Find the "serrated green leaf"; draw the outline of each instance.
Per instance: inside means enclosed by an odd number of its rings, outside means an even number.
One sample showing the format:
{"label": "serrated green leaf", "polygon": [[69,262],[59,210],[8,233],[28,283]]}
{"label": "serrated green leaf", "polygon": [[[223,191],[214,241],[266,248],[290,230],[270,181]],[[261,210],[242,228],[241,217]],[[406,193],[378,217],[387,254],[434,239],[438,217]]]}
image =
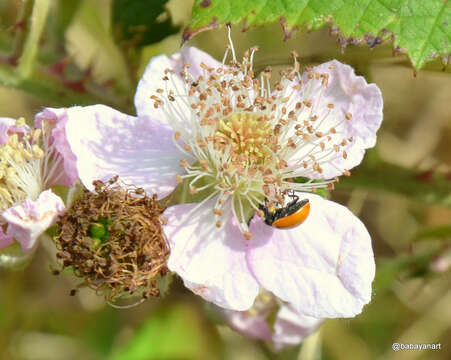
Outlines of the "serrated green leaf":
{"label": "serrated green leaf", "polygon": [[436,57],[441,56],[447,59],[450,53],[451,41],[451,2],[444,0],[341,0],[334,1],[323,0],[196,0],[194,5],[191,24],[185,31],[184,36],[185,40],[201,31],[227,23],[235,24],[245,21],[247,26],[262,25],[280,21],[288,38],[295,29],[313,30],[329,24],[340,33],[340,42],[344,45],[348,43],[355,44],[365,42],[371,47],[378,44],[384,39],[393,39],[395,48],[400,48],[406,51],[414,67],[418,70]]}
{"label": "serrated green leaf", "polygon": [[119,40],[126,41],[131,45],[136,46],[140,46],[147,45],[158,42],[170,35],[178,31],[177,27],[173,27],[165,9],[167,0],[114,0],[113,11],[113,15],[114,31],[116,36]]}

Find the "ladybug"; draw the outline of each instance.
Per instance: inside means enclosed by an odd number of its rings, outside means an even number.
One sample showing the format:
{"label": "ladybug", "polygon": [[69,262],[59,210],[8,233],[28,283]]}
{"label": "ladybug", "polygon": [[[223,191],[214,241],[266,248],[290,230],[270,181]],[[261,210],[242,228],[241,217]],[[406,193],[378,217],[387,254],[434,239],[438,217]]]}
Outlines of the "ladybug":
{"label": "ladybug", "polygon": [[260,208],[264,214],[264,222],[268,225],[281,229],[290,229],[295,227],[301,224],[305,221],[309,214],[310,210],[310,204],[308,199],[304,199],[300,201],[298,195],[288,195],[294,199],[285,206],[280,208],[273,206],[269,208],[265,206],[261,205]]}

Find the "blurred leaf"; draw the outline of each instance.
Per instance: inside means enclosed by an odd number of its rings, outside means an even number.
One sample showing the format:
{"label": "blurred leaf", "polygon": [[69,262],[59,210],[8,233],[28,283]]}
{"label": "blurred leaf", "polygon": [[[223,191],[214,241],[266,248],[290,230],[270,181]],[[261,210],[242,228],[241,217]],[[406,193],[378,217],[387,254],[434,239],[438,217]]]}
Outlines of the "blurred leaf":
{"label": "blurred leaf", "polygon": [[[32,9],[31,16],[27,19],[27,23],[25,29],[25,34],[23,48],[21,49],[21,53],[17,70],[18,73],[21,78],[28,78],[32,72],[35,64],[39,43],[46,21],[49,9],[51,4],[50,0],[29,0],[23,4],[27,7],[32,3]],[[15,45],[21,47],[21,44]]]}
{"label": "blurred leaf", "polygon": [[80,0],[57,0],[55,6],[55,10],[52,14],[52,18],[48,21],[52,21],[54,25],[54,32],[59,32],[56,35],[62,36],[67,28],[70,24],[74,16],[77,12],[78,7],[80,6],[81,2]]}
{"label": "blurred leaf", "polygon": [[430,227],[422,229],[416,233],[412,240],[413,241],[430,240],[434,240],[446,238],[451,238],[451,225],[442,225],[444,226],[440,226]]}
{"label": "blurred leaf", "polygon": [[163,307],[151,313],[147,320],[143,325],[136,333],[128,345],[111,356],[111,360],[150,360],[154,359],[163,360],[187,360],[218,359],[214,334],[210,328],[206,326],[200,313],[192,307],[186,303],[181,303]]}
{"label": "blurred leaf", "polygon": [[77,13],[77,11],[82,2],[79,0],[53,0],[51,10],[47,20],[46,29],[44,37],[45,41],[43,41],[39,50],[39,59],[42,64],[53,64],[57,63],[66,56],[64,48],[66,30],[72,22],[74,17]]}
{"label": "blurred leaf", "polygon": [[130,46],[142,46],[158,42],[170,35],[178,31],[178,29],[172,25],[165,8],[166,0],[114,0],[113,11],[114,32],[119,40],[125,40]]}
{"label": "blurred leaf", "polygon": [[430,174],[427,178],[423,177],[418,171],[389,163],[382,161],[375,163],[366,158],[365,163],[355,169],[350,177],[341,177],[340,182],[336,184],[336,189],[344,189],[351,190],[357,188],[363,188],[368,190],[389,192],[406,196],[410,199],[430,204],[436,204],[448,207],[451,207],[451,180],[447,175],[439,173]]}
{"label": "blurred leaf", "polygon": [[193,8],[192,21],[189,27],[184,31],[184,39],[187,40],[201,31],[214,28],[225,23],[236,24],[246,20],[246,26],[269,24],[278,21],[282,24],[286,38],[290,38],[298,28],[310,30],[317,29],[329,23],[340,32],[340,41],[344,46],[348,43],[355,44],[366,42],[370,47],[380,44],[383,39],[393,39],[395,47],[405,49],[414,67],[418,70],[438,56],[445,56],[447,60],[450,53],[451,33],[451,2],[440,0],[412,0],[408,1],[398,0],[365,0],[361,1],[351,0],[332,1],[328,0],[251,0],[196,0]]}
{"label": "blurred leaf", "polygon": [[104,83],[113,81],[115,86],[121,91],[125,93],[132,93],[132,85],[127,66],[122,53],[112,39],[110,17],[111,5],[110,1],[106,0],[90,1],[92,0],[83,0],[66,33],[67,43],[67,50],[74,60],[81,68],[91,72],[92,76],[100,83]]}
{"label": "blurred leaf", "polygon": [[390,287],[397,278],[402,274],[406,274],[410,276],[424,276],[428,271],[430,263],[438,253],[442,252],[442,247],[438,247],[435,249],[431,249],[418,254],[406,254],[400,255],[395,258],[382,258],[377,261],[377,271],[373,286],[375,292],[379,294]]}
{"label": "blurred leaf", "polygon": [[0,63],[0,84],[7,87],[16,88],[41,98],[45,100],[45,104],[49,106],[71,106],[75,104],[80,105],[89,105],[99,103],[105,103],[120,109],[125,112],[134,110],[129,110],[130,107],[123,102],[104,93],[97,95],[81,92],[73,90],[57,79],[42,71],[36,71],[31,78],[23,79],[19,77],[12,67]]}
{"label": "blurred leaf", "polygon": [[157,278],[158,286],[158,288],[160,292],[160,296],[166,296],[168,293],[170,289],[172,283],[174,279],[174,273],[168,272],[166,275],[162,276],[159,274]]}
{"label": "blurred leaf", "polygon": [[93,318],[84,329],[82,335],[85,342],[98,353],[104,355],[108,355],[111,351],[114,340],[120,330],[119,311],[115,310],[110,307],[105,307],[101,312],[95,313]]}

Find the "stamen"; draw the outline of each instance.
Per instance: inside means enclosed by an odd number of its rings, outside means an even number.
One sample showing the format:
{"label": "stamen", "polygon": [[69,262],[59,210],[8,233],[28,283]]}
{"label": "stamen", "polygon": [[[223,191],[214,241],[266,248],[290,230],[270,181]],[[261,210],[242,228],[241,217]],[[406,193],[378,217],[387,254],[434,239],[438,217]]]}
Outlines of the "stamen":
{"label": "stamen", "polygon": [[[42,121],[42,129],[35,129],[27,130],[25,120],[22,118],[16,121],[15,126],[18,128],[23,128],[23,132],[10,135],[7,144],[0,146],[0,211],[17,204],[28,198],[35,200],[44,189],[51,185],[51,181],[55,180],[53,176],[61,161],[61,157],[50,143],[50,131],[46,131],[49,126],[45,120]],[[59,173],[57,179],[62,175]]]}
{"label": "stamen", "polygon": [[232,58],[234,63],[238,62],[237,61],[234,47],[233,42],[231,36],[231,26],[229,23],[227,26],[228,35],[228,39],[230,46],[230,48],[232,52]]}
{"label": "stamen", "polygon": [[[244,54],[242,61],[238,63],[231,35],[231,26],[227,27],[229,47],[225,51],[222,67],[213,68],[201,63],[202,74],[196,77],[191,74],[188,66],[184,66],[181,75],[181,82],[176,83],[173,77],[174,70],[166,70],[166,90],[153,95],[159,100],[163,99],[163,110],[167,115],[174,130],[174,142],[179,150],[193,161],[182,160],[180,164],[186,173],[177,176],[177,183],[190,178],[189,186],[192,192],[206,191],[206,197],[199,206],[214,196],[218,197],[214,213],[216,223],[222,225],[226,222],[217,210],[225,200],[232,204],[231,209],[243,234],[248,232],[246,215],[249,209],[257,211],[266,200],[281,204],[287,191],[315,191],[319,188],[332,188],[335,180],[309,181],[303,184],[292,181],[296,177],[307,178],[324,174],[324,166],[338,167],[333,163],[340,157],[347,158],[348,139],[343,129],[344,122],[351,119],[351,113],[342,114],[335,104],[326,101],[323,96],[328,85],[329,76],[306,67],[306,78],[301,76],[297,54],[293,53],[293,66],[281,74],[281,79],[275,83],[273,92],[270,85],[271,71],[268,67],[258,76],[254,77],[253,66],[254,57],[258,48],[254,47]],[[230,52],[233,57],[228,67],[224,65]],[[230,216],[225,210],[224,217]]]}

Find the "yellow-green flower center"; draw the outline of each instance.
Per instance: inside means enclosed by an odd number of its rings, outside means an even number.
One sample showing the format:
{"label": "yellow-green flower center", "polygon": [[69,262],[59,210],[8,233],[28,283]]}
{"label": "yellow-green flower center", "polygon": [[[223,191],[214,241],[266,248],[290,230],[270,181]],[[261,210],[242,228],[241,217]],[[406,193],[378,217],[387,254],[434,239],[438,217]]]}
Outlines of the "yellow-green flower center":
{"label": "yellow-green flower center", "polygon": [[250,164],[260,164],[265,163],[268,159],[272,157],[272,153],[268,146],[268,142],[273,134],[272,126],[264,116],[257,113],[243,112],[236,112],[229,115],[219,122],[219,129],[216,133],[216,141],[225,147],[230,146],[230,153],[232,162],[239,161],[241,165]]}
{"label": "yellow-green flower center", "polygon": [[[16,134],[11,135],[5,145],[0,145],[0,212],[28,198],[36,199],[38,197],[42,187],[40,182],[41,160],[44,156],[43,150],[39,147],[38,143],[41,137],[41,130],[36,129],[21,137]],[[21,126],[23,121],[19,120],[15,126]]]}

